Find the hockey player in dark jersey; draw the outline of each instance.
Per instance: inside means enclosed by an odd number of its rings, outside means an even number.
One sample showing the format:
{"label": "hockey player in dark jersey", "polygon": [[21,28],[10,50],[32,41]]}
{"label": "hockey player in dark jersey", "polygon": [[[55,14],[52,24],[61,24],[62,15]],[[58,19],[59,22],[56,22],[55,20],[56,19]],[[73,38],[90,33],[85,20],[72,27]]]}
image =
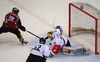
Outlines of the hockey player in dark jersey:
{"label": "hockey player in dark jersey", "polygon": [[12,12],[8,12],[10,13],[6,14],[5,19],[1,27],[0,28],[0,34],[9,32],[15,34],[18,38],[19,40],[22,44],[23,45],[27,44],[29,42],[24,41],[24,37],[23,39],[21,32],[18,30],[21,29],[22,31],[26,31],[26,28],[23,26],[22,25],[21,21],[18,14],[19,13],[19,9],[15,7],[12,9]]}

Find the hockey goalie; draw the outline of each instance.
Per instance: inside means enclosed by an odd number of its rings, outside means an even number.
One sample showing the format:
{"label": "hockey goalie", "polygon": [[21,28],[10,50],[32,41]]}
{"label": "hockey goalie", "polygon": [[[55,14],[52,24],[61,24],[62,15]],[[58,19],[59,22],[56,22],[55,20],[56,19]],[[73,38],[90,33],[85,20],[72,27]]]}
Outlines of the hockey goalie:
{"label": "hockey goalie", "polygon": [[59,52],[62,48],[62,47],[66,42],[66,40],[62,34],[63,30],[62,30],[61,26],[56,26],[55,30],[47,33],[47,37],[44,38],[47,39],[49,38],[51,41],[52,48],[51,51],[51,56],[53,56],[59,53]]}
{"label": "hockey goalie", "polygon": [[55,32],[49,32],[47,33],[47,37],[44,39],[46,39],[50,38],[51,40],[52,48],[51,52],[51,56],[53,56],[59,53],[60,50],[63,54],[70,55],[74,55],[85,54],[89,54],[90,53],[90,49],[86,48],[81,45],[80,45],[77,43],[73,41],[69,38],[64,36],[64,35],[58,33],[61,32],[56,30],[56,34]]}

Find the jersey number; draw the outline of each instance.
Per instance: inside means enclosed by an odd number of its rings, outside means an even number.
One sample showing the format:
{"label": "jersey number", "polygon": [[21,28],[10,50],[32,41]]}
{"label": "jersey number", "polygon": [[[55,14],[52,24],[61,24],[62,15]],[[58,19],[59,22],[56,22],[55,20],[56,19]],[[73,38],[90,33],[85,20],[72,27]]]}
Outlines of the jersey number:
{"label": "jersey number", "polygon": [[13,16],[9,16],[8,22],[9,21],[14,21],[15,18]]}
{"label": "jersey number", "polygon": [[34,50],[40,51],[41,45],[39,45],[35,47]]}

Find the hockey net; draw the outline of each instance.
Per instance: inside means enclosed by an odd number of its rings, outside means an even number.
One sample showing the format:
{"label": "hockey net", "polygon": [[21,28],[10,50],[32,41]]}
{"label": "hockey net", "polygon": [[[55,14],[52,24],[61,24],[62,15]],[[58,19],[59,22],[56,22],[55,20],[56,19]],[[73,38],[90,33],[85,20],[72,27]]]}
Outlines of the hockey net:
{"label": "hockey net", "polygon": [[91,5],[86,3],[83,3],[75,2],[73,3],[69,3],[69,37],[75,36],[77,38],[77,42],[79,39],[79,43],[80,42],[85,46],[90,48],[90,50],[91,48],[94,53],[95,51],[95,54],[99,54],[100,52],[100,18],[99,20],[100,16],[100,11]]}

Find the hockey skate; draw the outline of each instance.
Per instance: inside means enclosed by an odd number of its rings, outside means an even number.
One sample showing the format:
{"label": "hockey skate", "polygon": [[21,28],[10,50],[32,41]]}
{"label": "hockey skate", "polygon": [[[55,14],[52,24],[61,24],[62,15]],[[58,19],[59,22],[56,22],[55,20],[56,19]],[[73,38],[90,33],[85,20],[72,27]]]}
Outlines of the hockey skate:
{"label": "hockey skate", "polygon": [[52,58],[54,56],[50,51],[49,57]]}
{"label": "hockey skate", "polygon": [[25,45],[29,42],[26,41],[21,41],[22,45]]}

